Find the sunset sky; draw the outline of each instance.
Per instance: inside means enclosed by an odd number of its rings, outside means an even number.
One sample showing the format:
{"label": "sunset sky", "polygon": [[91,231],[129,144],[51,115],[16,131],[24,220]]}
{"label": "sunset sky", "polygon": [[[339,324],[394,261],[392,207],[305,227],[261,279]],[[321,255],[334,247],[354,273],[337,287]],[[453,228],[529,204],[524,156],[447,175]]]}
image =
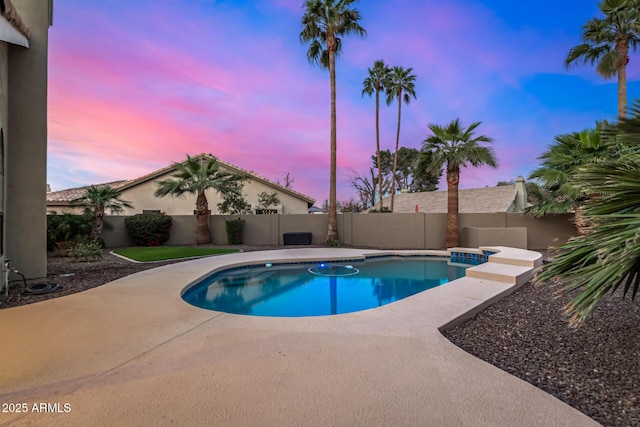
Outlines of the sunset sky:
{"label": "sunset sky", "polygon": [[[185,158],[186,154],[208,153],[270,179],[281,180],[287,171],[295,178],[293,188],[316,199],[319,206],[329,193],[329,72],[307,62],[305,45],[299,42],[303,0],[55,0],[54,23],[50,30],[48,183],[56,190],[123,179],[132,179]],[[414,68],[417,99],[403,106],[401,146],[419,148],[428,134],[428,123],[446,124],[458,116],[464,125],[481,120],[477,133],[493,137],[500,168],[463,170],[461,187],[482,187],[530,173],[538,164],[537,158],[558,134],[581,130],[603,119],[616,120],[616,80],[603,80],[589,65],[566,70],[562,63],[571,47],[580,43],[580,26],[599,13],[595,0],[550,1],[464,0],[366,0],[356,4],[368,34],[366,38],[346,37],[337,65],[338,157],[338,200],[346,200],[355,195],[350,185],[350,169],[365,175],[375,150],[375,98],[361,97],[362,83],[374,61],[381,58],[388,64]],[[397,104],[381,106],[381,142],[384,149],[394,147]],[[632,54],[628,70],[628,97],[631,102],[639,94],[640,58]]]}

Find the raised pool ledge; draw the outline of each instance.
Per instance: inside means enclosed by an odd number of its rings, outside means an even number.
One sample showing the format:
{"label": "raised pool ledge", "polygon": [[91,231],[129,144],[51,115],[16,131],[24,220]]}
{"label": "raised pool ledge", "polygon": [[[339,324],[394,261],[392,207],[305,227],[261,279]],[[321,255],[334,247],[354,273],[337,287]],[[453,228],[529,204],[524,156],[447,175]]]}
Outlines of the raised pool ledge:
{"label": "raised pool ledge", "polygon": [[462,253],[489,254],[486,262],[466,269],[466,276],[448,283],[440,292],[445,293],[453,292],[457,295],[447,295],[446,299],[451,304],[450,309],[441,319],[438,329],[442,331],[449,329],[473,317],[495,302],[512,293],[532,279],[536,269],[542,264],[542,255],[535,251],[499,246],[474,248],[449,248],[450,253]]}

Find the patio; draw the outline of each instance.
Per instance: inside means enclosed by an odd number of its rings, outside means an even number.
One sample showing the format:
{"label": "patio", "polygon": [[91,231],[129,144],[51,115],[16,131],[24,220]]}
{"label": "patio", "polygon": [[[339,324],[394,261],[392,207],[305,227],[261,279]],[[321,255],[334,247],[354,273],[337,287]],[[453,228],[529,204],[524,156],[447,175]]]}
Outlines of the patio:
{"label": "patio", "polygon": [[[593,420],[535,387],[465,353],[442,336],[438,328],[513,289],[514,285],[482,278],[465,278],[380,308],[343,315],[309,318],[275,318],[240,316],[198,309],[183,302],[179,293],[186,285],[222,265],[284,259],[292,260],[350,258],[381,251],[315,248],[242,253],[189,261],[145,271],[81,293],[0,311],[0,334],[3,338],[3,362],[0,368],[0,393],[3,403],[28,403],[28,414],[1,413],[0,423],[51,425],[301,425],[556,425],[579,426],[597,425]],[[58,403],[61,412],[32,413],[33,403]],[[531,251],[502,251],[502,257],[512,260],[531,258]],[[64,413],[63,404],[69,403],[72,411]]]}

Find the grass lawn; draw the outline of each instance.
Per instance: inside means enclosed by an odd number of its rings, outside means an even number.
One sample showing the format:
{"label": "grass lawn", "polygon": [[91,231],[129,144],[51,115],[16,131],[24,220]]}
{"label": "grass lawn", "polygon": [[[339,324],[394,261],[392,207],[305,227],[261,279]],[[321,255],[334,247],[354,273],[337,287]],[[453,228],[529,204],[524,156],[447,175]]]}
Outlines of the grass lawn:
{"label": "grass lawn", "polygon": [[238,252],[240,251],[236,249],[204,248],[196,247],[164,246],[156,246],[154,247],[134,247],[115,250],[114,253],[133,260],[141,262],[160,261],[183,258],[214,255]]}

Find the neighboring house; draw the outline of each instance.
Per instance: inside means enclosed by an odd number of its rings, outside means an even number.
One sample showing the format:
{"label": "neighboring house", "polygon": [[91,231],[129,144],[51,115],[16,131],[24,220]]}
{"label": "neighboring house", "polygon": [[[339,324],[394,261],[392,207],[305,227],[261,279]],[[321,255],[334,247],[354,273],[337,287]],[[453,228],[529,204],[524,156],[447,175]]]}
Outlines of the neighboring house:
{"label": "neighboring house", "polygon": [[[123,215],[132,215],[143,211],[154,210],[163,211],[170,215],[194,215],[196,196],[175,197],[167,196],[159,198],[154,195],[157,188],[157,181],[168,179],[177,171],[173,164],[136,179],[127,181],[118,181],[106,183],[122,192],[122,199],[131,203],[132,209],[125,208]],[[273,182],[259,175],[218,159],[222,170],[238,174],[246,175],[248,179],[244,184],[242,192],[245,199],[251,204],[253,212],[258,208],[258,194],[262,192],[272,193],[276,192],[280,201],[280,205],[269,207],[281,214],[306,214],[315,201],[313,198]],[[72,202],[84,194],[86,187],[71,189],[46,193],[47,208],[49,212],[79,212],[83,209],[74,206]],[[218,213],[217,206],[222,200],[220,195],[214,191],[208,191],[206,194],[212,215]],[[195,157],[207,161],[212,155],[201,154]]]}
{"label": "neighboring house", "polygon": [[[0,264],[4,267],[5,259],[10,259],[13,267],[19,270],[31,281],[47,280],[46,230],[46,206],[44,202],[46,191],[47,137],[47,84],[48,30],[52,23],[53,4],[51,0],[0,0]],[[0,276],[0,282],[5,280],[4,271]],[[18,277],[11,276],[10,281]]]}
{"label": "neighboring house", "polygon": [[[459,213],[473,213],[522,212],[526,206],[527,196],[523,177],[518,177],[515,184],[500,186],[459,190]],[[447,213],[447,191],[441,191],[395,194],[394,213],[405,213],[416,212],[416,205],[419,212],[428,213]],[[384,198],[384,206],[389,206],[391,198]]]}

